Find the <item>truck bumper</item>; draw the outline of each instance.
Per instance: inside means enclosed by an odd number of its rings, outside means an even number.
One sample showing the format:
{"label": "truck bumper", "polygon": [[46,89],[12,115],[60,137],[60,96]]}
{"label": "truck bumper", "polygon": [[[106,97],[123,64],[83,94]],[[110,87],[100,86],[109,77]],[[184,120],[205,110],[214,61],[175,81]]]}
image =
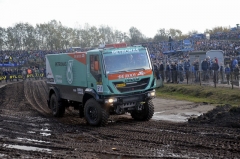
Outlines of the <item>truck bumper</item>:
{"label": "truck bumper", "polygon": [[155,90],[150,90],[152,91],[147,91],[142,93],[138,93],[130,95],[113,96],[105,98],[104,101],[105,105],[122,105],[135,102],[136,103],[142,102],[155,98]]}

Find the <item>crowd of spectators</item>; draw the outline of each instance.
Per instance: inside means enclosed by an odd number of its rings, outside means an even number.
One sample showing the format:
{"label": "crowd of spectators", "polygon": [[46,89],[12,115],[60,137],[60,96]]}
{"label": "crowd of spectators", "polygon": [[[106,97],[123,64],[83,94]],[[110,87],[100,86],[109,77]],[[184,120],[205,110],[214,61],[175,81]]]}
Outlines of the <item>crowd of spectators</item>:
{"label": "crowd of spectators", "polygon": [[[4,75],[5,72],[11,72],[7,74],[16,73],[16,68],[18,73],[22,71],[19,66],[25,66],[31,61],[45,64],[45,55],[50,54],[56,54],[60,53],[73,52],[72,48],[65,50],[18,50],[14,51],[10,50],[0,50],[0,75]],[[221,33],[211,34],[209,39],[204,38],[200,39],[191,39],[193,51],[197,51],[202,50],[202,51],[215,50],[224,50],[224,56],[234,58],[240,55],[240,30],[235,30],[237,31],[233,31]],[[173,43],[176,42],[173,38],[169,46],[169,41],[161,42],[154,42],[142,43],[142,45],[148,48],[151,58],[155,61],[157,60],[162,61],[165,57],[169,58],[169,55],[165,54],[166,50],[172,49]],[[178,60],[180,58],[182,62],[188,58],[188,51],[183,54],[179,55]],[[4,64],[14,64],[11,66],[18,66],[12,68],[4,67]],[[166,61],[170,63],[175,60],[170,60]],[[77,50],[80,51],[87,51],[85,50]]]}
{"label": "crowd of spectators", "polygon": [[240,40],[240,29],[235,29],[235,30],[227,32],[218,32],[214,34],[211,34],[211,39],[214,40]]}
{"label": "crowd of spectators", "polygon": [[[224,56],[230,56],[234,57],[240,55],[240,29],[239,29],[235,31],[224,32],[220,32],[213,34],[210,35],[210,39],[201,39],[195,38],[197,39],[192,38],[190,39],[192,44],[193,50],[194,51],[198,51],[219,50],[223,50],[224,52]],[[166,42],[150,42],[146,43],[141,44],[148,48],[151,57],[159,59],[163,58],[165,53],[167,54],[170,50],[166,50],[167,47],[170,43]],[[180,43],[180,41],[173,41],[172,43]]]}

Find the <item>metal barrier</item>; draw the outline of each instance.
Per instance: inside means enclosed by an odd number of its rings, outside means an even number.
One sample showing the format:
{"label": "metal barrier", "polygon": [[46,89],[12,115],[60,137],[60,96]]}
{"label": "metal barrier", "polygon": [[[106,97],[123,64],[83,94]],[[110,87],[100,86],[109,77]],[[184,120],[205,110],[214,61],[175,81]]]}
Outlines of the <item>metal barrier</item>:
{"label": "metal barrier", "polygon": [[239,75],[237,74],[231,73],[228,75],[223,72],[215,71],[209,70],[211,71],[198,71],[194,72],[190,71],[184,71],[183,74],[183,79],[182,83],[179,77],[179,73],[178,71],[174,72],[165,71],[165,77],[164,81],[167,81],[164,83],[175,83],[182,84],[180,83],[187,84],[206,85],[214,86],[215,87],[219,86],[224,87],[222,86],[228,87],[232,87],[232,90],[234,87],[239,88],[240,84],[239,83]]}

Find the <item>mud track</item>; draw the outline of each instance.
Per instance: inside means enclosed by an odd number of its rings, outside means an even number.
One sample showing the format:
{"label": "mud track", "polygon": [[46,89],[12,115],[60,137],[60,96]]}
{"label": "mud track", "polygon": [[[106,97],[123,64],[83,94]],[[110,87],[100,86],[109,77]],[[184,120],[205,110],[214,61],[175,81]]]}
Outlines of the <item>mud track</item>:
{"label": "mud track", "polygon": [[137,122],[126,116],[111,116],[107,127],[92,127],[87,125],[84,119],[79,118],[77,110],[67,109],[64,118],[53,118],[46,102],[47,88],[44,81],[26,81],[4,86],[0,91],[0,158],[95,158],[101,158],[105,159],[112,158],[124,159],[131,158],[240,158],[240,128],[234,128],[222,127],[211,125],[205,125],[159,121],[152,120],[148,122]]}

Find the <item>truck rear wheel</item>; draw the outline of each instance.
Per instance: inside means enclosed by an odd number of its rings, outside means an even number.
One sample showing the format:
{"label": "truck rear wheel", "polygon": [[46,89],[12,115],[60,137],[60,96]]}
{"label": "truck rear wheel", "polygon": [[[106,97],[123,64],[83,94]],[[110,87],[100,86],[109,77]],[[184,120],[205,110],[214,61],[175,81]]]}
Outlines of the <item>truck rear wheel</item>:
{"label": "truck rear wheel", "polygon": [[86,120],[90,125],[97,126],[105,126],[107,123],[109,115],[108,115],[107,111],[103,108],[102,107],[95,99],[89,99],[86,103],[84,107],[84,115],[86,119]]}
{"label": "truck rear wheel", "polygon": [[137,110],[134,110],[131,114],[132,118],[139,121],[147,121],[151,119],[154,113],[154,106],[152,102],[152,100],[148,100],[144,105],[144,107],[141,111]]}
{"label": "truck rear wheel", "polygon": [[57,117],[61,117],[63,116],[65,112],[65,108],[61,99],[58,99],[56,95],[54,94],[51,95],[50,103],[50,107],[52,111],[53,116]]}

